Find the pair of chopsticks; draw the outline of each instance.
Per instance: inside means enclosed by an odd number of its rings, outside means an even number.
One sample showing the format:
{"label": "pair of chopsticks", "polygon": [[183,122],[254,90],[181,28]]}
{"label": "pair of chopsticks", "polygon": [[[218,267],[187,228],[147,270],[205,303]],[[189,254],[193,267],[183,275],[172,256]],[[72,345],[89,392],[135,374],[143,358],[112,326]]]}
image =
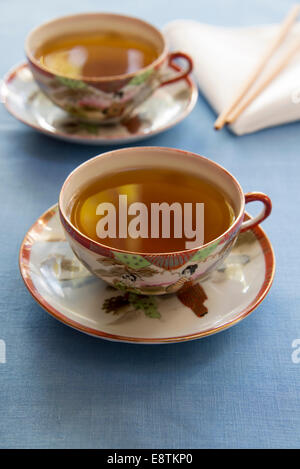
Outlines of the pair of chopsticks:
{"label": "pair of chopsticks", "polygon": [[[282,43],[296,20],[300,12],[300,5],[296,4],[290,11],[282,23],[280,28],[277,34],[261,58],[256,67],[251,74],[243,84],[241,88],[230,104],[221,112],[214,124],[214,128],[218,130],[222,128],[226,124],[230,124],[234,122],[245,109],[270,83],[284,68],[289,62],[293,56],[300,48],[300,43],[299,39],[295,42],[269,73],[259,86],[251,91],[250,89],[262,71],[269,60]],[[245,100],[243,99],[249,91],[250,90],[249,94]]]}

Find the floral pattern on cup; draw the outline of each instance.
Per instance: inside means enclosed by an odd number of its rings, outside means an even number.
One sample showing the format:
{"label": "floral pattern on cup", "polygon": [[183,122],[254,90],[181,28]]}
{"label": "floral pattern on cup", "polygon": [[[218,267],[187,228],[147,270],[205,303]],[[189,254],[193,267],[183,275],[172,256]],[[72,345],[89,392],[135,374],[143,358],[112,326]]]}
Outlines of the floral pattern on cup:
{"label": "floral pattern on cup", "polygon": [[44,73],[30,62],[30,67],[34,77],[41,89],[47,96],[53,102],[67,112],[80,120],[97,123],[101,122],[110,123],[115,123],[130,115],[134,108],[149,97],[160,84],[162,71],[153,69],[143,72],[126,82],[117,83],[112,87],[108,87],[109,83],[103,83],[100,87],[82,80],[78,80]]}
{"label": "floral pattern on cup", "polygon": [[[83,249],[76,232],[69,229],[66,232],[66,237],[74,253],[81,262],[98,277],[103,279],[112,286],[122,291],[151,295],[156,295],[176,292],[186,284],[190,284],[203,279],[213,270],[219,266],[231,250],[234,245],[239,230],[232,230],[230,235],[224,243],[215,242],[211,245],[186,253],[172,253],[164,255],[150,255],[134,254],[113,250],[108,248],[100,255],[89,249]],[[62,225],[67,227],[63,217],[61,217]]]}

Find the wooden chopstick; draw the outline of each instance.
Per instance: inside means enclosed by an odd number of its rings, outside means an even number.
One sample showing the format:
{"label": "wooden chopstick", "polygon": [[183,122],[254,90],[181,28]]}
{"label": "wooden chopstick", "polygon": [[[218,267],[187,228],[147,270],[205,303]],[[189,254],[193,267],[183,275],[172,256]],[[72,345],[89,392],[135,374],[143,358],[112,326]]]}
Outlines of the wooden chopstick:
{"label": "wooden chopstick", "polygon": [[243,101],[235,108],[233,110],[229,115],[226,120],[227,123],[233,123],[250,103],[267,87],[270,83],[285,67],[289,62],[296,52],[300,51],[300,39],[296,43],[291,46],[289,50],[286,54],[276,65],[257,88],[250,92],[249,96]]}
{"label": "wooden chopstick", "polygon": [[256,67],[251,74],[244,83],[239,91],[232,101],[220,114],[214,124],[214,128],[218,130],[222,128],[227,122],[227,118],[244,97],[255,81],[262,71],[264,67],[271,57],[275,51],[281,44],[290,30],[293,24],[297,18],[300,12],[300,4],[294,5],[282,23],[280,28],[276,36],[268,47],[258,63]]}

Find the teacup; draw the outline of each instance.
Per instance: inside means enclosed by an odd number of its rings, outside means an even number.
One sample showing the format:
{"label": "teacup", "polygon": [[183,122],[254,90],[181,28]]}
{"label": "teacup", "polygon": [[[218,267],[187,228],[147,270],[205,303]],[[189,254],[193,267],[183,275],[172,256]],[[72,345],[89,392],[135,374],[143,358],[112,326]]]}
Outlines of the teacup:
{"label": "teacup", "polygon": [[[136,18],[120,15],[104,13],[89,13],[58,18],[39,26],[30,32],[25,42],[25,52],[34,78],[42,91],[58,106],[79,119],[87,122],[107,124],[116,123],[129,116],[135,108],[149,97],[158,87],[175,82],[184,78],[191,72],[193,67],[191,58],[185,54],[180,52],[170,53],[163,36],[159,30],[146,22]],[[134,72],[107,77],[95,76],[95,77],[75,79],[57,75],[52,72],[35,57],[36,50],[46,42],[63,35],[78,33],[85,33],[91,31],[107,32],[116,31],[125,35],[130,34],[145,40],[154,46],[158,52],[158,57],[149,65]],[[176,58],[183,58],[187,63],[186,69],[170,73],[170,67]]]}
{"label": "teacup", "polygon": [[[204,278],[221,264],[231,251],[239,233],[252,228],[264,220],[271,213],[271,200],[264,193],[254,192],[244,194],[237,180],[226,170],[216,163],[202,156],[186,151],[171,148],[153,147],[136,147],[112,151],[97,156],[87,161],[75,169],[67,178],[62,187],[59,198],[59,209],[62,225],[65,231],[66,238],[78,259],[94,274],[120,290],[144,294],[160,295],[174,292]],[[142,253],[119,250],[94,241],[83,234],[71,223],[71,212],[72,204],[81,188],[86,186],[99,174],[104,175],[132,168],[153,168],[168,167],[182,171],[189,171],[211,182],[221,189],[231,202],[235,216],[234,221],[227,230],[214,240],[197,248],[178,252],[152,253]],[[263,202],[263,210],[254,218],[244,221],[245,202],[258,201]]]}

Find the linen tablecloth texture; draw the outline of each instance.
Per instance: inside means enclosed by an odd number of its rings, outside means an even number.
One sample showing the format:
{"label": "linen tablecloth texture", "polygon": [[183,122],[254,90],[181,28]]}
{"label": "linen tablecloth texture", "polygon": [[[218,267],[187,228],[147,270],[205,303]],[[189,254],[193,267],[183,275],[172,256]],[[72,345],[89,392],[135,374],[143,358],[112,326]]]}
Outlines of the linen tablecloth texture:
{"label": "linen tablecloth texture", "polygon": [[[274,284],[268,296],[255,312],[235,327],[208,338],[187,343],[168,345],[134,345],[109,342],[84,335],[54,320],[34,301],[24,286],[18,270],[18,251],[25,233],[38,216],[57,201],[60,188],[69,172],[92,156],[114,148],[77,145],[52,139],[37,133],[17,121],[0,105],[0,223],[0,338],[6,345],[6,363],[0,363],[0,448],[187,448],[300,447],[300,364],[294,363],[292,357],[294,340],[300,338],[299,240],[300,236],[299,205],[300,139],[300,123],[281,126],[238,138],[226,129],[219,133],[213,130],[215,114],[201,95],[192,114],[175,128],[138,144],[177,147],[202,154],[221,164],[236,176],[245,191],[259,190],[268,194],[273,200],[273,214],[262,224],[274,246],[277,262],[277,269]],[[231,27],[280,22],[293,2],[286,0],[244,0],[211,1],[197,0],[155,0],[144,2],[115,0],[108,5],[91,0],[81,1],[54,0],[47,2],[9,0],[1,4],[0,27],[1,75],[24,58],[23,47],[24,39],[29,30],[41,22],[62,15],[84,11],[107,10],[138,16],[160,27],[177,18],[191,18],[198,21]],[[255,203],[246,209],[255,214]]]}
{"label": "linen tablecloth texture", "polygon": [[[195,75],[201,91],[218,114],[230,103],[244,82],[250,75],[264,52],[277,33],[279,25],[272,25],[253,27],[233,28],[212,26],[191,20],[178,20],[167,24],[164,28],[164,33],[173,49],[186,51],[193,58],[195,69]],[[300,119],[300,53],[297,53],[285,68],[243,112],[235,122],[230,126],[233,132],[239,135],[256,131],[264,128],[298,120]],[[255,89],[295,42],[300,42],[300,23],[297,23],[292,29],[281,46],[268,63],[251,89]]]}

